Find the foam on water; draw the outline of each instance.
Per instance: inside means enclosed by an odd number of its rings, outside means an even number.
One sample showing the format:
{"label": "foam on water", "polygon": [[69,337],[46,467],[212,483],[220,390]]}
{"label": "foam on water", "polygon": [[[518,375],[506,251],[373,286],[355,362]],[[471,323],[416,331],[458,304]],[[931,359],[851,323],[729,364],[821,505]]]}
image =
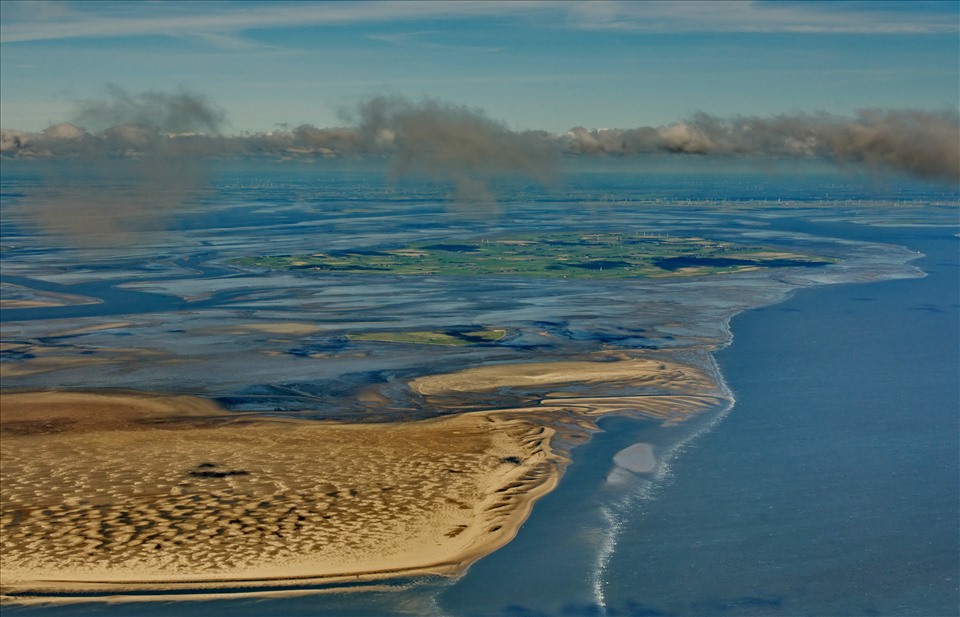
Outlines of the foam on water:
{"label": "foam on water", "polygon": [[[655,499],[662,487],[670,483],[673,476],[672,463],[699,439],[711,431],[727,417],[735,404],[735,397],[711,353],[706,367],[729,402],[679,440],[658,453],[654,467],[647,472],[642,472],[645,478],[638,477],[628,464],[616,464],[607,477],[607,486],[623,491],[620,495],[599,508],[605,525],[594,562],[591,584],[594,600],[602,614],[607,615],[605,591],[609,564],[616,551],[619,539],[624,529],[635,517],[642,516],[643,503]],[[906,266],[907,262],[924,257],[922,253],[899,246],[901,254],[893,258],[888,257],[884,268],[879,267],[875,261],[871,262],[872,269],[867,275],[846,264],[841,271],[827,274],[806,272],[790,277],[790,282],[798,287],[779,289],[767,299],[767,305],[777,304],[789,298],[796,289],[813,285],[890,280],[926,276],[925,272],[914,266]],[[730,325],[731,314],[723,325],[725,342],[721,345],[721,349],[732,345],[734,337]],[[860,245],[863,252],[871,250],[871,245]],[[628,448],[617,453],[623,454]]]}
{"label": "foam on water", "polygon": [[735,397],[723,377],[712,355],[708,367],[722,392],[728,397],[729,403],[718,408],[707,420],[700,423],[679,440],[662,451],[656,459],[656,466],[642,477],[631,472],[622,465],[616,463],[614,468],[608,476],[607,487],[620,489],[619,494],[611,494],[611,501],[599,507],[605,526],[602,539],[598,547],[590,583],[595,604],[603,615],[608,614],[605,593],[609,565],[624,529],[637,517],[642,515],[643,504],[656,498],[658,493],[672,478],[672,462],[698,440],[712,430],[728,416],[735,403]]}

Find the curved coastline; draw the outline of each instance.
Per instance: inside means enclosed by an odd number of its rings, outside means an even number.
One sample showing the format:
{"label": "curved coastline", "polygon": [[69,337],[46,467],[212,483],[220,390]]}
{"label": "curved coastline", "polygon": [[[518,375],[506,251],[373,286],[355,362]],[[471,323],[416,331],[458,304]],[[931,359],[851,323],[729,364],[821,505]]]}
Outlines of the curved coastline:
{"label": "curved coastline", "polygon": [[[930,258],[916,265],[926,271],[919,278],[952,277],[952,296],[942,282],[911,281],[791,293],[789,305],[738,317],[733,323],[738,344],[719,358],[740,398],[727,421],[682,460],[669,492],[638,510],[620,512],[617,555],[598,584],[598,599],[608,602],[612,613],[630,599],[642,599],[652,612],[696,614],[706,606],[732,605],[746,596],[769,600],[769,614],[813,613],[818,614],[948,614],[956,605],[956,587],[949,576],[956,563],[955,526],[949,521],[956,504],[944,504],[942,496],[956,493],[956,432],[944,428],[956,425],[940,402],[951,395],[950,380],[924,382],[924,368],[901,374],[876,370],[941,356],[951,337],[930,328],[931,323],[943,324],[951,307],[955,334],[956,244],[945,260],[942,242],[925,246],[929,236],[915,242]],[[650,593],[636,594],[621,571],[662,544],[643,535],[654,528],[665,549],[633,572],[635,580],[646,580]],[[803,349],[782,366],[780,378],[766,379],[762,366],[789,352],[798,341]],[[901,471],[908,468],[930,480],[926,488],[898,490]],[[702,502],[718,504],[674,523],[669,513],[688,510]],[[699,570],[688,579],[687,555],[696,550]],[[856,392],[884,397],[880,405],[862,404]],[[856,369],[848,364],[860,349],[872,351]],[[897,565],[859,571],[855,565],[870,561]],[[795,587],[799,578],[821,582],[810,592]],[[750,557],[725,569],[731,553]],[[826,341],[806,332],[834,332]],[[738,351],[739,346],[762,350],[762,355]],[[829,534],[836,542],[810,541]],[[801,325],[789,336],[791,322]],[[814,360],[809,372],[799,367]],[[910,316],[920,306],[932,308]],[[764,471],[767,460],[776,473]],[[830,373],[823,381],[810,377]],[[714,527],[714,516],[726,519]],[[939,337],[935,342],[917,334]],[[781,574],[766,577],[773,568]],[[907,293],[925,287],[928,292]]]}
{"label": "curved coastline", "polygon": [[[751,306],[745,306],[724,316],[722,323],[722,335],[716,345],[706,353],[706,361],[696,364],[709,373],[728,403],[719,407],[698,426],[665,449],[657,451],[656,465],[647,476],[650,481],[622,496],[620,500],[602,507],[601,512],[606,529],[596,554],[590,580],[590,588],[596,607],[605,614],[607,607],[605,588],[607,572],[624,528],[623,520],[640,502],[655,498],[656,491],[672,476],[671,463],[699,439],[710,432],[736,409],[736,393],[727,382],[715,355],[734,344],[733,319],[742,313],[783,303],[805,288],[837,284],[868,284],[876,282],[927,276],[920,268],[907,265],[912,261],[924,258],[924,254],[900,245],[885,245],[869,243],[861,245],[868,250],[878,246],[900,252],[899,260],[893,257],[878,270],[864,269],[863,265],[846,261],[832,268],[843,273],[827,279],[818,273],[811,275],[807,272],[801,272],[781,280],[791,285],[779,289],[779,293]],[[612,456],[614,463],[613,474],[617,471],[615,460],[621,450]]]}
{"label": "curved coastline", "polygon": [[[4,394],[4,483],[4,595],[6,600],[44,596],[50,601],[74,591],[98,596],[147,591],[207,590],[226,587],[246,588],[355,583],[429,574],[450,576],[511,539],[537,499],[557,485],[559,457],[550,448],[551,429],[485,412],[388,425],[349,425],[269,418],[229,418],[206,400],[149,395],[46,392]],[[92,406],[120,409],[113,417],[86,424],[76,417]],[[323,531],[324,521],[334,524],[334,534]]]}
{"label": "curved coastline", "polygon": [[143,393],[49,392],[5,392],[0,436],[5,468],[3,531],[6,555],[2,589],[4,600],[14,602],[95,600],[124,594],[141,601],[149,591],[159,599],[181,598],[187,593],[271,593],[283,590],[308,593],[415,576],[460,574],[474,561],[511,541],[537,500],[555,488],[569,459],[564,450],[576,431],[593,428],[593,416],[626,411],[673,424],[721,402],[707,374],[662,358],[642,360],[608,357],[606,362],[510,364],[440,376],[431,382],[430,396],[442,395],[452,388],[461,397],[466,382],[471,396],[507,385],[530,385],[549,388],[579,383],[590,389],[627,381],[647,392],[641,397],[571,397],[569,392],[543,392],[541,405],[469,412],[414,421],[373,424],[353,424],[231,414],[206,399]]}
{"label": "curved coastline", "polygon": [[[153,597],[142,595],[142,591],[167,587],[169,591],[178,592],[171,588],[181,584],[184,591],[194,593],[178,595],[176,599],[201,598],[215,595],[226,587],[249,588],[236,594],[318,593],[327,590],[343,591],[344,585],[381,581],[420,575],[452,575],[463,571],[476,559],[502,546],[511,540],[537,500],[556,486],[564,467],[564,457],[550,449],[550,440],[546,439],[546,459],[551,460],[556,468],[537,484],[532,485],[512,504],[514,516],[510,525],[504,525],[497,539],[458,553],[455,558],[437,560],[416,566],[358,571],[317,576],[308,574],[291,576],[289,572],[276,576],[256,576],[248,578],[213,578],[205,580],[121,581],[53,582],[32,587],[20,586],[19,582],[4,585],[4,592],[32,594],[19,596],[7,595],[3,600],[20,602],[47,601],[101,600],[108,596],[141,590],[129,598],[141,601],[145,599],[171,600],[173,596],[164,594]],[[705,362],[695,363],[701,368],[707,367],[716,387],[725,393],[729,403],[708,418],[706,423],[673,445],[669,451],[659,456],[657,478],[663,478],[669,474],[669,463],[683,448],[723,419],[733,406],[733,396],[718,369],[712,352],[708,351]],[[482,418],[489,423],[520,422],[517,418],[524,414],[543,415],[562,408],[542,404],[538,407],[472,412],[455,416]],[[837,282],[868,282],[864,280],[839,280],[825,281],[818,276],[819,280],[799,282],[795,277],[781,290],[780,297],[763,305],[775,304],[785,299],[795,290],[803,286]],[[244,416],[243,422],[251,424],[246,428],[257,427],[261,421],[264,426],[294,426],[299,421],[281,421],[274,418],[259,418]],[[723,327],[728,335],[719,347],[725,347],[733,341],[729,323],[734,315],[749,309],[743,308],[725,317]],[[624,413],[629,406],[626,401],[620,400],[600,412]],[[79,597],[66,595],[71,590],[79,590],[78,585],[91,585],[85,592],[96,594]],[[901,269],[899,273],[891,271],[871,280],[911,276]],[[595,412],[597,398],[580,398],[588,403]],[[498,487],[509,484],[511,476],[502,476]],[[289,589],[276,591],[279,582]],[[271,587],[271,591],[256,591],[267,586]],[[914,254],[901,263],[920,256]],[[440,422],[442,418],[420,422]],[[854,272],[853,279],[860,279]]]}

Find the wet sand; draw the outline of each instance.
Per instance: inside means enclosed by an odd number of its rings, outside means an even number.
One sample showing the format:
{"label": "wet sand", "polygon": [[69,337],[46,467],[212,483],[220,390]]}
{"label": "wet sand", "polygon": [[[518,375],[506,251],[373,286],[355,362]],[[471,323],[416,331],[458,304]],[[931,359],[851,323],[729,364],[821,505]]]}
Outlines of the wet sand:
{"label": "wet sand", "polygon": [[10,379],[76,368],[83,368],[98,365],[121,365],[142,362],[158,363],[164,361],[164,353],[147,349],[123,348],[105,348],[73,344],[43,345],[28,341],[3,343],[3,352],[21,357],[10,359],[0,364],[0,378]]}
{"label": "wet sand", "polygon": [[0,309],[18,309],[69,306],[100,303],[99,299],[71,294],[58,293],[33,289],[12,283],[2,282],[0,286]]}
{"label": "wet sand", "polygon": [[[605,361],[570,361],[495,365],[414,379],[408,386],[427,400],[454,395],[495,403],[499,388],[524,387],[539,391],[539,404],[509,406],[424,420],[357,425],[229,413],[208,399],[132,392],[4,392],[0,420],[3,474],[0,535],[5,560],[0,585],[7,601],[21,594],[168,592],[216,593],[225,589],[322,592],[322,585],[366,582],[425,574],[452,575],[511,540],[537,500],[556,486],[565,465],[570,426],[591,429],[593,416],[614,412],[676,422],[716,404],[722,399],[708,375],[696,368],[659,359],[604,356]],[[602,396],[598,392],[626,385],[638,394]]]}
{"label": "wet sand", "polygon": [[[616,354],[595,354],[596,360],[546,362],[492,365],[470,368],[458,372],[425,376],[411,381],[409,387],[433,404],[444,405],[463,397],[506,390],[527,393],[534,406],[517,406],[510,411],[527,415],[550,413],[566,413],[585,418],[612,413],[656,419],[669,423],[681,422],[694,413],[702,412],[725,401],[725,396],[711,377],[699,368],[658,358],[635,358],[628,352]],[[611,393],[617,390],[627,391],[623,394]]]}

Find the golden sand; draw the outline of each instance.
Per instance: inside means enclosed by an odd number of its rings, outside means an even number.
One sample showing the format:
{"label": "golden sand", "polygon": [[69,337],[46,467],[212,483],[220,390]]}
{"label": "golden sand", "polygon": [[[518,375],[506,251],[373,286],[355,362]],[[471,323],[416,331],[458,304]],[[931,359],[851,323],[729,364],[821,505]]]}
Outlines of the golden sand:
{"label": "golden sand", "polygon": [[[500,388],[518,388],[528,393],[514,406],[417,421],[376,424],[348,424],[271,418],[229,413],[203,398],[125,393],[44,392],[3,394],[0,418],[2,575],[0,585],[4,594],[96,591],[102,594],[185,589],[206,594],[225,587],[303,589],[304,585],[385,579],[414,574],[453,574],[512,539],[536,500],[556,486],[567,458],[558,446],[574,444],[591,429],[594,415],[615,412],[677,422],[722,401],[714,382],[700,369],[659,359],[618,355],[596,356],[601,360],[494,365],[414,379],[409,385],[435,408],[456,411],[460,400],[495,406]],[[603,395],[628,385],[633,395]],[[380,394],[372,390],[362,396],[375,401]]]}
{"label": "golden sand", "polygon": [[574,384],[599,384],[617,381],[628,381],[634,385],[663,388],[673,391],[700,391],[705,387],[712,386],[712,381],[701,371],[693,367],[651,359],[632,359],[616,361],[568,361],[516,364],[491,365],[467,369],[458,372],[421,377],[410,382],[411,388],[425,396],[484,391],[508,387],[564,387]]}
{"label": "golden sand", "polygon": [[550,429],[482,413],[415,422],[368,425],[349,425],[259,418],[224,424],[222,411],[208,401],[186,397],[60,393],[5,394],[3,398],[2,503],[3,592],[92,589],[122,592],[130,589],[201,588],[227,584],[256,585],[384,578],[416,572],[453,573],[512,538],[534,501],[557,483],[559,459],[549,449]]}

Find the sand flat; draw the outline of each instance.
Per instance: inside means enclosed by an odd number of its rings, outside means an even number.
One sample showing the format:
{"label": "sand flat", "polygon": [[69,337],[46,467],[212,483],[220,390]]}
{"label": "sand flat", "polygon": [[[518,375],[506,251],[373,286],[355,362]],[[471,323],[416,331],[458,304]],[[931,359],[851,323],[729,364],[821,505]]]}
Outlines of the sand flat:
{"label": "sand flat", "polygon": [[0,308],[11,309],[52,307],[101,303],[100,299],[72,294],[44,291],[6,282],[0,282]]}
{"label": "sand flat", "polygon": [[[52,392],[3,395],[3,424],[79,417],[93,413],[101,418],[82,430],[2,431],[2,491],[3,592],[97,589],[123,593],[132,589],[207,588],[225,583],[294,585],[305,580],[371,580],[416,572],[453,573],[511,539],[536,498],[553,488],[559,475],[559,459],[550,450],[551,429],[483,412],[416,422],[369,425],[250,419],[241,424],[197,424],[198,419],[220,417],[221,411],[208,401],[192,398]],[[158,429],[147,421],[171,412],[194,421]]]}
{"label": "sand flat", "polygon": [[252,334],[259,333],[268,334],[287,335],[299,337],[304,337],[324,331],[324,328],[318,325],[310,323],[292,322],[271,322],[267,323],[250,323],[219,327],[213,329],[232,334]]}
{"label": "sand flat", "polygon": [[564,448],[577,441],[573,433],[594,430],[593,418],[610,412],[676,423],[724,401],[713,380],[700,369],[661,358],[606,354],[586,360],[491,365],[411,380],[411,389],[453,413],[461,401],[499,401],[498,388],[520,388],[530,392],[514,404],[425,420],[358,425],[234,414],[205,399],[134,392],[14,392],[1,394],[0,441],[4,481],[0,487],[0,536],[4,558],[0,587],[8,599],[22,593],[185,591],[210,594],[226,588],[304,590],[306,585],[380,580],[422,574],[455,574],[512,538],[538,498],[555,487],[568,460]]}
{"label": "sand flat", "polygon": [[156,363],[163,359],[162,352],[146,349],[116,348],[99,347],[63,344],[54,346],[25,343],[10,343],[4,351],[18,352],[24,354],[24,358],[14,359],[0,363],[0,378],[14,378],[95,365],[116,365],[148,360]]}
{"label": "sand flat", "polygon": [[116,360],[104,357],[94,358],[54,356],[32,358],[15,362],[7,362],[0,365],[0,378],[12,378],[28,376],[80,367],[87,367],[96,365],[115,364]]}
{"label": "sand flat", "polygon": [[40,434],[44,432],[31,426],[65,424],[72,433],[96,431],[150,429],[158,427],[158,422],[168,421],[174,426],[185,426],[185,419],[210,419],[228,417],[226,412],[214,402],[197,397],[119,391],[107,393],[89,392],[36,391],[32,392],[4,393],[0,396],[0,435]]}
{"label": "sand flat", "polygon": [[492,365],[470,368],[458,372],[425,376],[410,382],[410,387],[425,397],[456,393],[488,391],[506,387],[549,388],[567,387],[573,384],[603,384],[613,382],[628,382],[636,386],[644,386],[679,392],[698,392],[714,387],[711,378],[695,367],[651,358],[607,361],[566,361]]}

